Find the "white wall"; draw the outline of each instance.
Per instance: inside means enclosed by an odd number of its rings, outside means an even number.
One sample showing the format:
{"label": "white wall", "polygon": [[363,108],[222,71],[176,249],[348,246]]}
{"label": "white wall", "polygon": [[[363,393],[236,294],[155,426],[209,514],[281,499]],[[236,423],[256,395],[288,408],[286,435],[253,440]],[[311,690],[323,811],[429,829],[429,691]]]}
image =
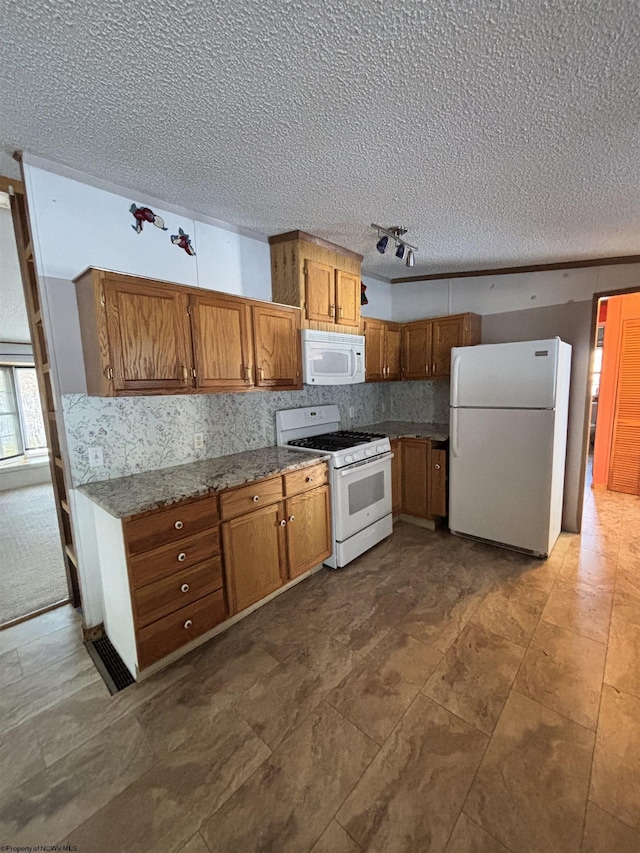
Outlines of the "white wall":
{"label": "white wall", "polygon": [[[21,276],[17,254],[16,243],[11,214],[8,208],[0,206],[0,341],[23,342],[30,342],[30,337]],[[8,196],[0,192],[0,200],[4,197],[8,202]]]}
{"label": "white wall", "polygon": [[461,313],[469,311],[483,315],[509,312],[582,301],[590,298],[596,292],[640,286],[640,264],[619,265],[496,276],[485,276],[406,283],[392,285],[392,316],[395,321],[405,321],[426,317]]}
{"label": "white wall", "polygon": [[367,317],[372,317],[385,320],[391,320],[393,315],[392,300],[392,285],[388,282],[378,279],[366,276],[362,276],[362,281],[366,287],[366,294],[369,304],[361,306],[361,315]]}

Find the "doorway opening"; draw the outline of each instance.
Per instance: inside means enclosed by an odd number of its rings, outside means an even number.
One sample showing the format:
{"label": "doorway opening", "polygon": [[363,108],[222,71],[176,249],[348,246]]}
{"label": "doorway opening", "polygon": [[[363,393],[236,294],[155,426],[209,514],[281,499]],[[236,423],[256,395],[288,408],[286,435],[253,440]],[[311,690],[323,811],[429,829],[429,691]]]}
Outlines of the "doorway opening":
{"label": "doorway opening", "polygon": [[636,289],[608,294],[596,294],[594,301],[593,354],[589,407],[589,429],[587,447],[587,487],[611,492],[640,496],[640,290]]}

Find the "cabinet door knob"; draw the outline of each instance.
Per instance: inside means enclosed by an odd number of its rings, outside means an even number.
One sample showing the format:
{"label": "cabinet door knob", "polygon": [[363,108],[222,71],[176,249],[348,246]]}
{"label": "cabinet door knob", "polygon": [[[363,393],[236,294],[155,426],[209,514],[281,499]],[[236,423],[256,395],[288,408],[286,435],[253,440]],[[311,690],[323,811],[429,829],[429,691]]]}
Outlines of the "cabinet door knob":
{"label": "cabinet door knob", "polygon": [[175,529],[179,530],[183,528],[183,523],[181,520],[177,520],[174,525]]}
{"label": "cabinet door knob", "polygon": [[440,470],[441,466],[439,463],[435,463],[435,465],[434,466],[436,470]]}
{"label": "cabinet door knob", "polygon": [[310,476],[307,476],[306,478],[306,482],[310,482],[309,483],[314,481],[314,478]]}
{"label": "cabinet door knob", "polygon": [[254,502],[258,502],[260,498],[259,499],[259,495],[255,495],[252,497],[252,501]]}
{"label": "cabinet door knob", "polygon": [[179,562],[183,562],[186,558],[186,553],[184,552],[180,552],[177,557],[177,558]]}
{"label": "cabinet door knob", "polygon": [[184,364],[180,367],[182,367],[182,377],[184,381],[188,381],[189,375],[188,369],[186,364]]}
{"label": "cabinet door knob", "polygon": [[281,527],[282,527],[286,526],[287,522],[284,519],[279,522]]}
{"label": "cabinet door knob", "polygon": [[288,522],[294,522],[295,520],[295,515],[291,515],[288,520],[290,521]]}
{"label": "cabinet door knob", "polygon": [[180,589],[182,593],[187,593],[189,590],[189,584],[185,583],[181,585]]}
{"label": "cabinet door knob", "polygon": [[189,629],[192,627],[193,623],[191,619],[187,619],[185,622],[183,627],[188,630]]}

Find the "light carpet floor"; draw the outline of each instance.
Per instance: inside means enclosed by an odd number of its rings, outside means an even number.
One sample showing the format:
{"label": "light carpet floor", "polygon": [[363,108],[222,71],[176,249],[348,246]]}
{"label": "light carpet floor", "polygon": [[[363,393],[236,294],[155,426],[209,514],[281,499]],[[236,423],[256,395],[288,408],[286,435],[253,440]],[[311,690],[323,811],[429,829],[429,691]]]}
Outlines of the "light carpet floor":
{"label": "light carpet floor", "polygon": [[0,625],[67,598],[68,592],[51,483],[0,492]]}

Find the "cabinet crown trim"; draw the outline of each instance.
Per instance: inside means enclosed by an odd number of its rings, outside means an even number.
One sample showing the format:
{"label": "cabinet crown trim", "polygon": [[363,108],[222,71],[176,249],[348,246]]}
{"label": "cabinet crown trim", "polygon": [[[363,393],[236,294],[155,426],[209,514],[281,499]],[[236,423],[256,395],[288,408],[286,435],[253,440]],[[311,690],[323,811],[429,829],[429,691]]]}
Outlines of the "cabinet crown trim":
{"label": "cabinet crown trim", "polygon": [[355,260],[362,264],[364,256],[319,237],[313,235],[307,232],[297,230],[268,237],[270,246],[280,243],[298,241],[309,243],[329,250],[333,252]]}

